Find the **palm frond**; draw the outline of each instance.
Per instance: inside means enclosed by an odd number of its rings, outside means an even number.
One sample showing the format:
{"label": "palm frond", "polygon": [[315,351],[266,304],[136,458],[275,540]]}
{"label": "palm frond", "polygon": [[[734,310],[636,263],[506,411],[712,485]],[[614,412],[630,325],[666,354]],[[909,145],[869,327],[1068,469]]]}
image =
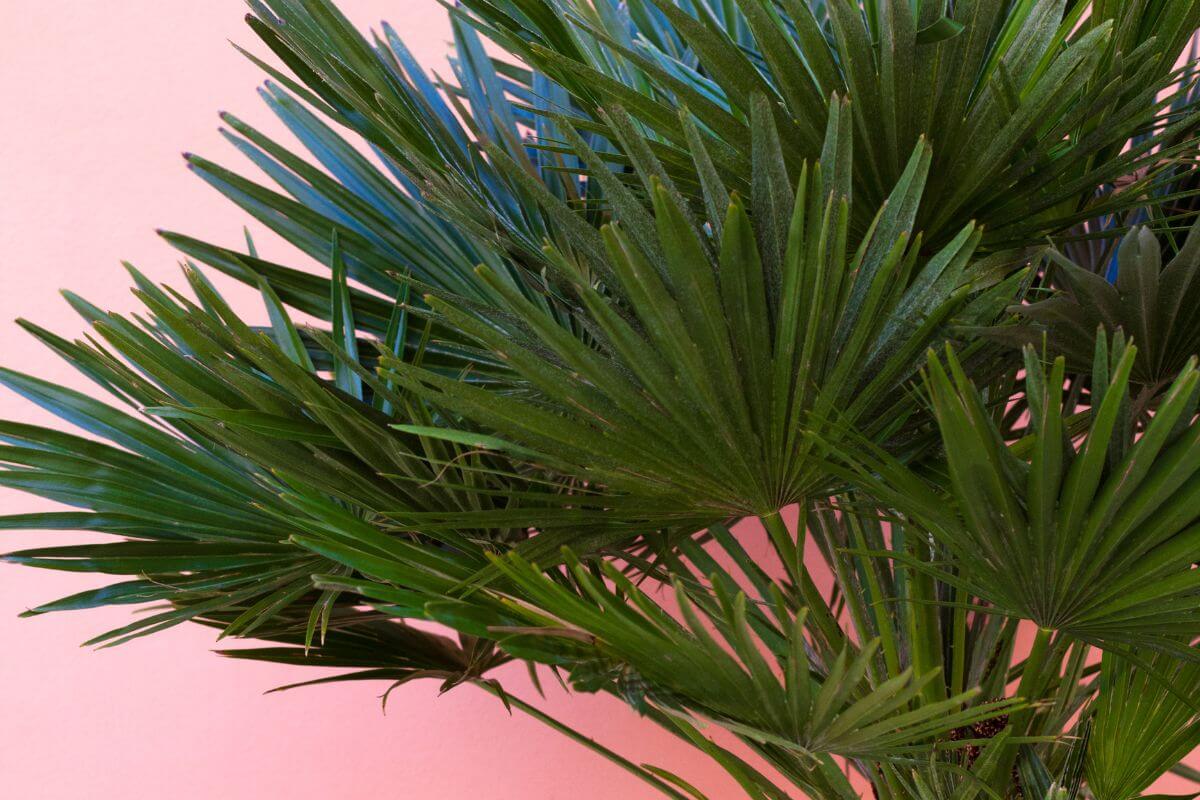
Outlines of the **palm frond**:
{"label": "palm frond", "polygon": [[533,451],[538,464],[607,489],[613,516],[633,514],[630,524],[699,527],[730,516],[766,515],[832,485],[804,433],[834,415],[842,425],[863,424],[877,442],[886,442],[918,407],[902,387],[951,316],[963,310],[970,285],[964,271],[980,236],[970,225],[942,249],[923,256],[913,224],[931,154],[922,144],[865,238],[855,246],[848,229],[847,166],[839,126],[830,129],[825,162],[802,168],[795,198],[774,187],[791,185],[766,118],[761,119],[764,147],[755,153],[756,174],[782,176],[755,194],[755,223],[736,194],[729,202],[719,238],[710,238],[697,224],[670,184],[648,175],[655,211],[653,218],[637,213],[595,236],[604,258],[605,291],[591,285],[569,253],[546,248],[575,297],[577,319],[593,341],[580,341],[482,267],[479,276],[504,296],[500,312],[461,308],[432,294],[427,299],[445,325],[469,332],[535,392],[529,399],[500,396],[385,356],[381,374],[443,408],[471,419],[516,446]]}
{"label": "palm frond", "polygon": [[1127,800],[1138,797],[1161,775],[1181,761],[1200,744],[1200,727],[1196,720],[1197,710],[1192,701],[1196,694],[1200,671],[1195,663],[1184,663],[1159,653],[1140,653],[1131,659],[1106,653],[1099,680],[1099,690],[1090,711],[1093,715],[1086,767],[1087,784],[1097,800]]}
{"label": "palm frond", "polygon": [[1193,222],[1186,241],[1170,260],[1163,264],[1164,243],[1145,226],[1135,226],[1123,237],[1117,251],[1115,273],[1110,280],[1052,251],[1049,267],[1065,286],[1065,290],[1037,302],[1012,307],[1025,324],[998,328],[994,332],[1008,339],[1036,345],[1045,337],[1050,351],[1066,356],[1069,371],[1089,374],[1097,336],[1111,337],[1119,331],[1137,343],[1137,356],[1129,379],[1140,409],[1148,410],[1196,352],[1200,339],[1195,320],[1185,311],[1195,305],[1197,267],[1200,263],[1200,226]]}
{"label": "palm frond", "polygon": [[[341,569],[288,541],[323,525],[329,513],[368,529],[415,508],[430,511],[513,507],[543,494],[555,508],[557,487],[532,481],[528,495],[518,488],[519,478],[493,456],[439,440],[397,433],[379,407],[385,400],[406,411],[406,419],[424,420],[409,402],[372,378],[342,370],[333,382],[318,375],[297,331],[280,307],[270,305],[276,326],[267,333],[246,327],[195,270],[188,275],[201,304],[155,286],[135,273],[150,318],[128,318],[104,312],[75,297],[73,303],[92,324],[97,338],[70,342],[30,323],[25,327],[108,391],[146,416],[130,415],[76,392],[9,371],[0,375],[5,385],[106,443],[32,426],[4,423],[1,482],[80,510],[11,517],[5,527],[94,530],[126,537],[124,541],[90,545],[36,548],[9,554],[5,559],[32,566],[133,576],[137,579],[38,606],[33,613],[114,603],[171,602],[175,606],[92,640],[113,644],[183,621],[238,608],[224,633],[246,635],[292,606],[307,603],[317,618],[328,619],[335,600],[312,589],[311,574]],[[435,547],[458,547],[459,580],[487,563],[482,552],[525,537],[518,529],[504,528],[466,539],[444,533]],[[344,338],[354,331],[344,290],[335,334]],[[525,497],[489,492],[489,486],[518,492]]]}
{"label": "palm frond", "polygon": [[[1173,66],[1197,23],[1197,9],[1184,3],[1123,4],[1007,3],[989,0],[958,4],[922,3],[915,10],[892,3],[828,3],[820,21],[804,3],[747,0],[726,4],[658,0],[621,7],[600,1],[633,32],[650,9],[660,21],[656,37],[629,38],[594,21],[587,3],[570,0],[507,0],[497,3],[467,0],[462,16],[501,46],[565,86],[585,113],[615,102],[625,106],[666,146],[686,150],[684,132],[668,108],[683,104],[701,119],[712,151],[729,155],[717,165],[744,188],[754,97],[764,94],[793,168],[820,153],[823,128],[840,95],[854,97],[855,156],[853,185],[862,203],[853,221],[860,232],[903,172],[908,153],[922,136],[935,146],[927,199],[917,223],[933,245],[945,244],[972,218],[987,228],[986,246],[1025,245],[1096,214],[1137,205],[1140,193],[1094,197],[1093,190],[1123,175],[1157,174],[1165,154],[1157,146],[1195,128],[1194,116],[1171,105],[1179,75]],[[1138,147],[1121,152],[1125,141],[1139,135]]]}
{"label": "palm frond", "polygon": [[1134,442],[1128,412],[1128,384],[1137,351],[1118,342],[1112,354],[1098,353],[1089,430],[1077,444],[1067,437],[1062,415],[1065,360],[1059,356],[1047,370],[1030,347],[1025,350],[1026,387],[1032,419],[1030,436],[1011,446],[1004,442],[978,390],[972,386],[952,352],[947,351],[947,370],[937,358],[930,359],[927,385],[945,449],[947,488],[944,494],[913,471],[895,463],[877,462],[884,481],[871,480],[872,492],[946,545],[961,573],[956,576],[934,564],[911,562],[989,602],[997,611],[1032,620],[1040,626],[1111,650],[1138,645],[1191,658],[1194,652],[1179,642],[1200,632],[1191,611],[1197,589],[1192,567],[1196,557],[1195,439],[1200,432],[1193,420],[1198,375],[1193,359],[1177,377],[1143,435]]}

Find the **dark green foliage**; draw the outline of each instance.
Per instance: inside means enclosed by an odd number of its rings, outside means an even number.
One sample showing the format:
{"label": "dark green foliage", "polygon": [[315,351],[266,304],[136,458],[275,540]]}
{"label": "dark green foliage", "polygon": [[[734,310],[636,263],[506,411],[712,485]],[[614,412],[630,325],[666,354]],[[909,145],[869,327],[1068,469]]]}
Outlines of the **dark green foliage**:
{"label": "dark green foliage", "polygon": [[1148,227],[1134,227],[1123,237],[1114,255],[1116,273],[1112,282],[1051,250],[1047,269],[1066,289],[1040,301],[1012,309],[1026,321],[1025,325],[996,328],[998,335],[1037,344],[1044,337],[1052,351],[1066,356],[1069,370],[1088,374],[1098,332],[1105,337],[1121,332],[1138,344],[1130,377],[1130,391],[1136,399],[1139,414],[1152,408],[1170,383],[1179,375],[1200,345],[1200,323],[1191,312],[1200,300],[1200,283],[1196,279],[1200,261],[1200,226],[1194,223],[1180,249],[1164,262],[1164,245]]}
{"label": "dark green foliage", "polygon": [[[945,247],[925,257],[912,227],[931,155],[924,143],[912,153],[908,168],[862,241],[850,238],[848,197],[835,180],[849,165],[836,160],[801,170],[797,195],[779,201],[786,225],[767,241],[757,237],[746,206],[733,194],[717,238],[705,235],[671,187],[651,176],[655,215],[642,212],[618,225],[601,228],[604,272],[613,276],[601,289],[574,274],[567,290],[578,298],[577,320],[592,335],[581,342],[482,267],[479,278],[503,296],[495,312],[478,311],[479,320],[452,302],[427,297],[442,324],[469,332],[534,390],[527,399],[503,397],[395,359],[384,359],[380,374],[534,452],[528,457],[563,474],[607,487],[612,515],[632,516],[631,525],[664,522],[696,528],[725,517],[768,514],[835,485],[812,452],[811,430],[861,424],[878,442],[893,439],[916,407],[901,385],[916,371],[924,350],[956,313],[965,313],[970,284],[964,273],[979,236],[970,225]],[[825,151],[839,152],[839,131],[832,125]],[[778,250],[777,270],[768,269],[765,252]],[[548,247],[551,259],[567,265],[569,257]]]}

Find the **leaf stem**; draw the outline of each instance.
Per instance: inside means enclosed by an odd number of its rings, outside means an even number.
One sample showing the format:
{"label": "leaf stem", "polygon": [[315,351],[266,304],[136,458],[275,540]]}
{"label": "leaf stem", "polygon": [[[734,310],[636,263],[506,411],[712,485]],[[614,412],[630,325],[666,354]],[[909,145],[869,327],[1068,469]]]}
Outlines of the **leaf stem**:
{"label": "leaf stem", "polygon": [[[1047,668],[1048,657],[1051,653],[1050,646],[1054,630],[1038,627],[1030,652],[1025,661],[1016,695],[1021,698],[1028,704],[1035,702],[1042,691],[1044,674]],[[1027,706],[1011,714],[1008,727],[1017,736],[1023,736],[1031,720],[1033,709]],[[1007,786],[1012,768],[1016,761],[1018,751],[1016,746],[1009,746],[1004,754],[1003,767],[996,772],[996,781]]]}
{"label": "leaf stem", "polygon": [[693,800],[665,781],[646,769],[615,752],[535,707],[487,682],[473,681],[474,685],[500,699],[509,707],[517,709],[555,730],[639,778],[674,800]]}
{"label": "leaf stem", "polygon": [[811,620],[830,648],[836,652],[848,643],[840,625],[806,569],[803,556],[807,526],[807,506],[801,504],[795,541],[778,511],[763,515],[759,518],[802,600],[812,615]]}
{"label": "leaf stem", "polygon": [[[1029,704],[1037,699],[1033,696],[1040,693],[1042,688],[1042,678],[1047,666],[1046,662],[1053,633],[1051,629],[1038,627],[1030,653],[1025,662],[1017,692],[1018,696],[1023,698]],[[1029,708],[1017,715],[1027,723]]]}
{"label": "leaf stem", "polygon": [[963,692],[966,687],[967,626],[967,612],[965,604],[968,600],[966,591],[960,588],[955,590],[956,605],[953,613],[952,630],[952,650],[951,683],[950,691],[952,695],[957,695]]}
{"label": "leaf stem", "polygon": [[803,518],[798,526],[798,533],[795,541],[778,511],[774,511],[759,518],[790,576],[799,589],[805,572],[803,558],[805,527]]}
{"label": "leaf stem", "polygon": [[[881,638],[881,647],[889,677],[898,676],[901,672],[901,662],[889,606],[885,604],[885,598],[878,572],[880,566],[872,559],[865,559],[863,571],[866,577],[867,587],[874,602],[871,612],[875,620],[876,635]],[[865,551],[870,549],[867,545],[862,527],[859,519],[853,515],[847,515],[846,519],[847,527],[853,539],[855,548]]]}

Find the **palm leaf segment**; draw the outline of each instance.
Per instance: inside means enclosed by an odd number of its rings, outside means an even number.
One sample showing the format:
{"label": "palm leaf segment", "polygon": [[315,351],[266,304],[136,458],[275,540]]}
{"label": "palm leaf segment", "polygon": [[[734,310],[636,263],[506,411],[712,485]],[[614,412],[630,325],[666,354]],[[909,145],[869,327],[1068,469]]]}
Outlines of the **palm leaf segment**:
{"label": "palm leaf segment", "polygon": [[[968,288],[964,269],[979,239],[979,230],[967,225],[948,245],[926,257],[912,229],[931,157],[929,146],[920,144],[868,235],[856,244],[849,230],[849,112],[845,105],[831,123],[822,163],[800,169],[796,196],[768,117],[759,117],[761,136],[754,169],[770,186],[755,194],[753,226],[744,201],[713,186],[710,200],[724,211],[717,236],[708,236],[669,182],[647,176],[655,211],[653,218],[632,202],[620,222],[583,241],[595,255],[581,267],[566,253],[546,248],[592,342],[572,336],[483,267],[478,272],[504,299],[498,312],[462,308],[433,294],[427,299],[444,323],[471,333],[535,392],[531,399],[484,391],[386,357],[381,374],[497,434],[541,465],[609,490],[612,514],[639,521],[695,528],[723,517],[770,513],[828,485],[830,479],[811,453],[805,430],[835,416],[841,425],[863,424],[877,442],[887,441],[913,407],[899,386],[916,370],[923,350],[953,313],[963,312]],[[585,278],[598,272],[606,276],[604,293]]]}
{"label": "palm leaf segment", "polygon": [[947,356],[948,371],[937,359],[930,359],[928,387],[946,453],[949,497],[930,491],[915,474],[890,466],[881,467],[891,487],[882,494],[947,547],[960,574],[939,570],[940,577],[953,585],[962,585],[1001,611],[1106,648],[1122,650],[1133,644],[1194,658],[1194,651],[1179,642],[1200,634],[1196,599],[1200,590],[1200,577],[1191,566],[1200,556],[1200,493],[1200,426],[1194,422],[1199,375],[1193,358],[1174,381],[1148,427],[1135,442],[1128,412],[1128,383],[1136,356],[1134,347],[1118,345],[1111,355],[1102,347],[1095,366],[1090,427],[1077,446],[1069,437],[1061,411],[1066,360],[1059,357],[1049,369],[1038,363],[1032,348],[1025,351],[1032,433],[1018,443],[1006,447],[980,393],[970,383],[952,353]]}

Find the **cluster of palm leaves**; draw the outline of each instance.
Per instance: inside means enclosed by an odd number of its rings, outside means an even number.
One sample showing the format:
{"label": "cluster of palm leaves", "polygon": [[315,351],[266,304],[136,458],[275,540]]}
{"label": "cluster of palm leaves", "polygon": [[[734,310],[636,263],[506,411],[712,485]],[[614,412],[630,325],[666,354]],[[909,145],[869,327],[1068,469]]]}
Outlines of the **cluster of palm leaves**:
{"label": "cluster of palm leaves", "polygon": [[[1194,0],[457,0],[450,77],[425,72],[387,24],[368,40],[327,0],[250,0],[249,25],[272,55],[246,54],[272,76],[261,96],[308,152],[302,156],[228,114],[226,136],[266,180],[189,155],[190,168],[267,228],[323,265],[321,272],[260,259],[251,238],[233,247],[162,232],[185,256],[186,293],[131,274],[144,313],[119,316],[67,294],[91,331],[73,341],[24,320],[22,326],[111,395],[109,403],[7,370],[0,382],[79,429],[80,435],[0,421],[0,483],[63,503],[64,511],[0,517],[3,529],[87,530],[114,536],[103,544],[42,547],[5,556],[28,566],[123,576],[117,583],[32,607],[28,614],[120,604],[154,606],[90,643],[111,646],[190,620],[257,641],[226,656],[346,669],[331,679],[476,685],[587,746],[674,800],[706,800],[687,778],[607,749],[509,692],[494,670],[521,661],[538,689],[551,676],[573,692],[609,692],[723,767],[749,798],[857,798],[867,785],[879,800],[1132,800],[1170,770],[1200,780],[1181,760],[1200,742],[1200,312],[1200,224],[1195,203],[1200,94],[1187,46],[1200,21]],[[244,322],[220,296],[214,272],[261,291],[264,326]]]}

